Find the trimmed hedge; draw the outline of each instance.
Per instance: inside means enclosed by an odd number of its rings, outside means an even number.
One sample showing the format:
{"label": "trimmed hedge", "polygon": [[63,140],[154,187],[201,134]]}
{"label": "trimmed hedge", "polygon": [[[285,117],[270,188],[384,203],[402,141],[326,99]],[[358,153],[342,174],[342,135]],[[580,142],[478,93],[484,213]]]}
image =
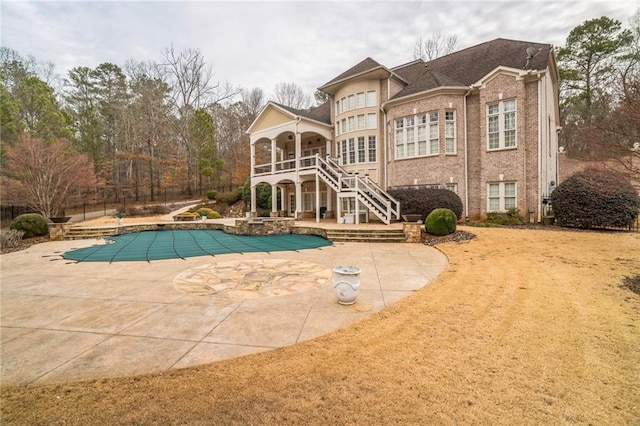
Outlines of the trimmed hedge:
{"label": "trimmed hedge", "polygon": [[23,238],[28,238],[45,235],[48,233],[49,229],[48,222],[43,215],[35,213],[30,213],[21,215],[15,218],[10,225],[10,229],[24,232]]}
{"label": "trimmed hedge", "polygon": [[439,208],[434,210],[426,217],[425,226],[426,232],[432,235],[441,236],[453,233],[457,228],[457,218],[454,212],[449,209]]}
{"label": "trimmed hedge", "polygon": [[558,186],[551,196],[551,202],[556,223],[561,226],[566,226],[582,228],[623,227],[629,227],[634,223],[640,210],[640,197],[629,181],[619,174],[610,171],[595,169],[587,169],[572,176]]}
{"label": "trimmed hedge", "polygon": [[459,196],[454,192],[446,189],[438,188],[398,188],[388,190],[388,193],[400,202],[401,206],[401,214],[420,214],[422,222],[434,210],[438,208],[445,208],[450,210],[455,214],[456,218],[462,218],[462,202]]}

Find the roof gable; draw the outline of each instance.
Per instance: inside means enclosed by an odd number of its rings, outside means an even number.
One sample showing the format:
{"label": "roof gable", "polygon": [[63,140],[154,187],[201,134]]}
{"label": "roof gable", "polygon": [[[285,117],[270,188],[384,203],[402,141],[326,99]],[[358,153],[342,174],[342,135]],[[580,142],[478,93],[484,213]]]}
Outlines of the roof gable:
{"label": "roof gable", "polygon": [[267,129],[293,121],[297,117],[292,113],[284,109],[280,105],[273,102],[268,102],[256,118],[247,131],[247,133],[251,133]]}
{"label": "roof gable", "polygon": [[269,129],[280,125],[294,121],[298,118],[302,118],[315,121],[327,125],[331,125],[330,116],[330,111],[329,100],[321,105],[313,108],[309,111],[301,110],[290,107],[271,101],[269,101],[261,111],[246,132],[253,133],[263,130]]}
{"label": "roof gable", "polygon": [[333,79],[321,86],[320,88],[330,86],[341,81],[366,72],[382,67],[378,62],[369,57],[367,57],[362,61],[339,75]]}

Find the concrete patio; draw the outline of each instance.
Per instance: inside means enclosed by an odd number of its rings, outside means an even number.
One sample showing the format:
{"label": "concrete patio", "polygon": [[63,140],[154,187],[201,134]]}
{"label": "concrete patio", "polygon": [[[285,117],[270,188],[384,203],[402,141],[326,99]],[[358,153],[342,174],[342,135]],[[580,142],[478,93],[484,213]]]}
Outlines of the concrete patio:
{"label": "concrete patio", "polygon": [[[295,344],[330,332],[359,320],[415,292],[439,275],[447,266],[447,258],[436,249],[420,244],[396,243],[336,243],[331,247],[293,252],[234,254],[148,262],[74,263],[60,258],[65,251],[103,242],[99,239],[51,242],[35,245],[26,250],[0,256],[1,268],[1,385],[21,385],[152,373],[217,361]],[[231,262],[278,265],[285,269],[288,262],[308,262],[318,274],[317,285],[302,285],[294,291],[252,298],[232,297],[225,293],[199,295],[174,284],[174,279],[195,268],[209,268],[215,273],[216,265]],[[337,303],[330,278],[332,269],[338,265],[355,265],[362,269],[360,294],[355,305],[344,306]]]}

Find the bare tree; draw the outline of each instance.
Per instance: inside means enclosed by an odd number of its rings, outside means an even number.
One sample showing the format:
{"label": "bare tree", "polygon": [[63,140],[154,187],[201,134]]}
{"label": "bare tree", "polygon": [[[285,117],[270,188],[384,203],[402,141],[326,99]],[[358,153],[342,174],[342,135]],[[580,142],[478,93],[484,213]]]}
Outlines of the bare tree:
{"label": "bare tree", "polygon": [[241,88],[237,91],[240,97],[238,101],[224,105],[216,105],[212,110],[216,125],[216,131],[219,154],[224,161],[223,172],[223,181],[230,185],[242,183],[250,175],[250,162],[249,137],[245,132],[258,115],[265,103],[264,92],[260,88],[248,89]]}
{"label": "bare tree", "polygon": [[8,201],[26,205],[36,210],[46,217],[55,217],[63,211],[64,207],[75,201],[80,200],[83,194],[95,186],[95,176],[93,172],[93,166],[86,155],[74,153],[70,144],[65,139],[59,139],[51,143],[47,143],[41,139],[31,137],[29,133],[23,133],[17,145],[8,147],[6,152],[7,160],[7,166],[4,172],[7,178],[2,181],[3,198]]}
{"label": "bare tree", "polygon": [[195,152],[192,132],[193,118],[196,110],[214,101],[215,91],[220,84],[212,82],[213,74],[211,66],[206,63],[203,56],[198,49],[188,49],[178,52],[171,46],[163,51],[163,61],[162,65],[169,77],[172,84],[173,90],[170,101],[177,119],[175,123],[177,136],[185,155],[187,168],[186,191],[188,195],[193,195],[195,160],[194,156]]}
{"label": "bare tree", "polygon": [[431,38],[426,39],[421,36],[417,37],[414,47],[414,59],[428,60],[432,60],[451,53],[455,50],[457,43],[457,35],[444,35],[439,31],[433,31]]}
{"label": "bare tree", "polygon": [[275,88],[275,101],[282,105],[301,110],[309,108],[312,104],[311,96],[303,91],[299,86],[294,83],[286,83],[278,83]]}

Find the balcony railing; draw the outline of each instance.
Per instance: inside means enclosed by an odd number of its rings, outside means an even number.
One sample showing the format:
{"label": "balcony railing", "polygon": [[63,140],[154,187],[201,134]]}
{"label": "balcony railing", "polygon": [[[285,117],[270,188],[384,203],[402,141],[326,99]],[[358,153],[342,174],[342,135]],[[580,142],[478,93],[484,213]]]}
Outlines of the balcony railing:
{"label": "balcony railing", "polygon": [[259,176],[284,173],[296,170],[296,162],[298,166],[297,170],[308,170],[315,169],[316,165],[316,155],[297,158],[299,159],[290,159],[276,162],[257,165],[254,166],[254,176]]}

